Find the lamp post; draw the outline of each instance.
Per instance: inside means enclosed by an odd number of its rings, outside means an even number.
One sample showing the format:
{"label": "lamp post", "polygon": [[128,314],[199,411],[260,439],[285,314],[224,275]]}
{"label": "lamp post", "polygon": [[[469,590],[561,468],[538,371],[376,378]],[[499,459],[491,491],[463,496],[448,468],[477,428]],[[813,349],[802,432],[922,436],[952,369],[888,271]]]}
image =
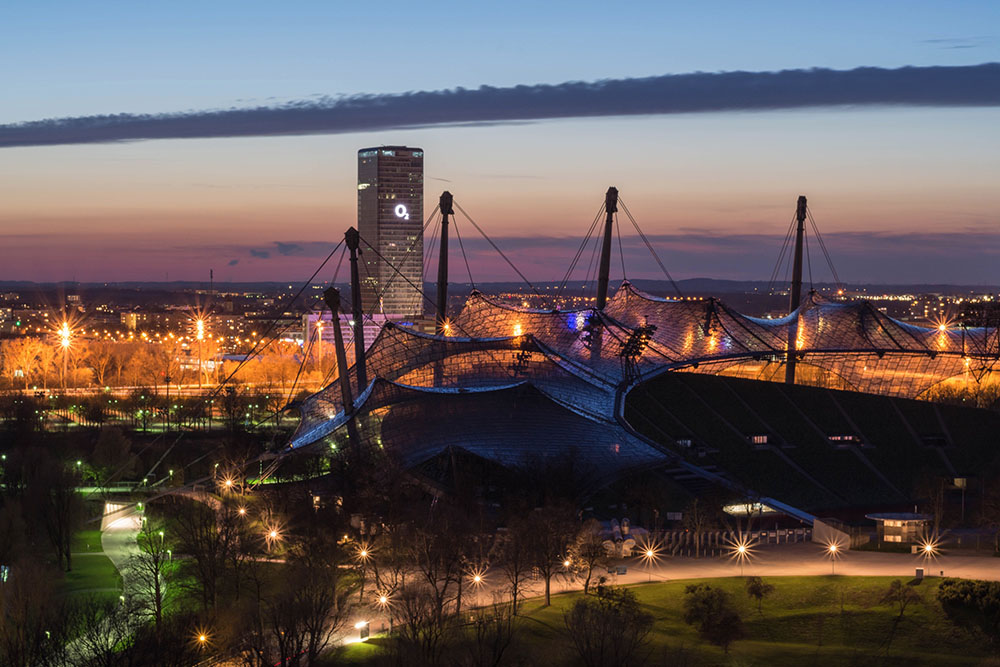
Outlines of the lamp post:
{"label": "lamp post", "polygon": [[827,549],[829,556],[831,560],[831,574],[835,574],[835,566],[836,560],[839,554],[839,547],[837,543],[831,543]]}
{"label": "lamp post", "polygon": [[323,371],[323,323],[322,319],[318,319],[316,324],[317,340],[316,338],[317,348],[317,362],[320,380],[322,384],[324,376]]}
{"label": "lamp post", "polygon": [[68,358],[68,352],[71,342],[71,331],[67,322],[63,321],[61,328],[59,329],[60,341],[63,353],[62,364],[62,387],[65,392],[67,384],[66,378],[67,374]]}
{"label": "lamp post", "polygon": [[196,322],[196,336],[198,343],[198,387],[200,392],[202,385],[203,360],[202,351],[202,345],[204,337],[204,332],[205,324],[203,319],[199,318]]}
{"label": "lamp post", "polygon": [[170,405],[169,390],[170,384],[172,379],[170,375],[165,375],[164,379],[166,386],[166,431],[169,432],[170,428]]}

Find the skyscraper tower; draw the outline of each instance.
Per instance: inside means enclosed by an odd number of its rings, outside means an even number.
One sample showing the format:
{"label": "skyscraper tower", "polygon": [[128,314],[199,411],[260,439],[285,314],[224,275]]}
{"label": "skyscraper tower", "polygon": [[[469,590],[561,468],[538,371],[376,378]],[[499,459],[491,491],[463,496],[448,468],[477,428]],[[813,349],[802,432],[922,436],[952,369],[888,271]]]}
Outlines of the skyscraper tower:
{"label": "skyscraper tower", "polygon": [[362,303],[364,312],[410,317],[422,315],[425,306],[421,292],[423,276],[423,149],[400,146],[382,146],[362,149],[358,151],[358,230],[362,238],[378,250],[385,262],[362,243],[360,278],[362,282]]}

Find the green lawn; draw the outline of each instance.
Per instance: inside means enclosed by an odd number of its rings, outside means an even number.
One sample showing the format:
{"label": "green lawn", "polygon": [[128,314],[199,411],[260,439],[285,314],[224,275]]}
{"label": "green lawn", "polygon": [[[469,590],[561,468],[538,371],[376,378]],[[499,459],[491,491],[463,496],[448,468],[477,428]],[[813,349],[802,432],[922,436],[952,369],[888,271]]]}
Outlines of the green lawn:
{"label": "green lawn", "polygon": [[80,530],[73,538],[71,549],[72,553],[99,553],[103,551],[101,540],[101,532],[98,528],[91,530]]}
{"label": "green lawn", "polygon": [[111,560],[102,554],[75,555],[72,560],[72,571],[66,573],[59,589],[66,594],[71,594],[96,589],[121,589],[121,579]]}
{"label": "green lawn", "polygon": [[[897,628],[889,646],[885,646],[898,611],[879,602],[892,577],[828,577],[777,577],[766,580],[776,587],[759,612],[744,591],[744,580],[738,577],[638,585],[633,588],[642,604],[657,619],[649,646],[652,652],[647,664],[681,664],[698,665],[739,664],[768,666],[900,664],[904,665],[979,664],[996,654],[985,641],[954,625],[945,617],[936,600],[937,579],[929,579],[916,586],[924,601],[910,606]],[[682,603],[685,585],[702,582],[729,591],[739,608],[745,625],[746,639],[734,643],[727,657],[722,650],[701,641],[693,629],[682,621]],[[555,595],[552,607],[542,608],[538,600],[526,603],[520,624],[518,654],[530,660],[530,664],[553,666],[574,664],[563,624],[563,612],[579,594]],[[352,664],[364,664],[378,649],[374,646],[351,645],[344,650],[342,657]]]}

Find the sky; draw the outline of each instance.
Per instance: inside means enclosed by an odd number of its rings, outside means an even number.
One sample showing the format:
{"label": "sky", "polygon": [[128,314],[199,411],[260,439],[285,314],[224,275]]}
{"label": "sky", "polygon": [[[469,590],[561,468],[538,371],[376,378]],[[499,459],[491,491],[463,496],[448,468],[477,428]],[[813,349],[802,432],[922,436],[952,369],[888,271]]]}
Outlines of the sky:
{"label": "sky", "polygon": [[[217,280],[304,280],[356,220],[356,151],[365,145],[406,144],[424,148],[428,201],[446,188],[532,280],[560,280],[609,187],[614,184],[674,278],[768,279],[799,194],[805,194],[842,279],[852,282],[940,282],[1000,285],[995,259],[1000,251],[1000,109],[996,89],[971,76],[996,81],[995,71],[974,66],[1000,62],[1000,2],[679,3],[429,3],[231,2],[42,2],[6,6],[0,28],[0,280],[204,280],[212,268]],[[512,273],[459,218],[477,281],[513,279]],[[386,108],[389,122],[303,128],[300,112],[349,104],[364,123]],[[621,229],[628,277],[661,276],[628,224]],[[118,123],[149,122],[157,139],[137,140],[113,123],[110,142],[93,138],[108,128],[108,114]],[[564,83],[609,81],[615,86],[592,85],[553,113],[539,109],[552,96],[582,89]],[[809,92],[770,72],[813,69],[864,70],[836,79],[814,71],[800,75]],[[211,126],[208,136],[181,138],[191,120]],[[248,132],[232,130],[232,109],[246,111]],[[745,86],[717,73],[753,72]],[[788,91],[812,102],[803,108],[787,102]],[[427,100],[427,115],[416,114],[413,99]],[[940,85],[941,78],[965,83],[961,91]],[[770,85],[781,99],[754,97]],[[813,248],[818,281],[824,264]],[[267,131],[257,130],[264,117],[275,120]],[[657,100],[667,85],[669,104]]]}

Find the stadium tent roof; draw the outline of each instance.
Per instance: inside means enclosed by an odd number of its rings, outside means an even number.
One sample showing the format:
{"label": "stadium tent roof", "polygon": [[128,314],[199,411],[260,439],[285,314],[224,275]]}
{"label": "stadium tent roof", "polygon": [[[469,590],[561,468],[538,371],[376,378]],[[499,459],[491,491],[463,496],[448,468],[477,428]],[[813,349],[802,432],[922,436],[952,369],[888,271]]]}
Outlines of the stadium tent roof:
{"label": "stadium tent roof", "polygon": [[[614,421],[583,414],[560,402],[526,382],[474,389],[414,387],[376,378],[362,397],[353,417],[362,441],[386,449],[406,467],[416,466],[452,447],[459,448],[486,460],[508,467],[544,465],[550,461],[571,458],[583,479],[596,486],[630,471],[676,459],[648,444]],[[340,413],[327,422],[299,435],[293,446],[321,443],[340,447],[348,442],[347,417]]]}
{"label": "stadium tent roof", "polygon": [[[576,441],[578,455],[601,461],[610,440],[620,448],[606,468],[615,474],[630,467],[612,461],[668,462],[675,456],[660,452],[631,431],[628,438],[608,435],[624,423],[621,400],[630,387],[660,371],[683,370],[711,373],[734,369],[749,377],[783,364],[791,333],[801,367],[823,373],[825,382],[844,388],[896,396],[916,396],[941,381],[969,370],[966,336],[977,332],[941,331],[902,323],[881,313],[869,303],[838,304],[811,295],[795,313],[773,321],[745,316],[716,299],[696,301],[664,299],[645,294],[625,281],[603,311],[522,308],[498,302],[474,290],[460,314],[451,321],[451,330],[462,336],[433,336],[392,324],[385,325],[367,353],[368,387],[359,387],[352,368],[351,375],[359,419],[367,419],[365,432],[412,462],[441,450],[444,444],[465,447],[502,464],[531,452],[567,451],[567,440]],[[296,449],[335,433],[347,420],[337,381],[304,401],[302,421],[289,446]],[[564,439],[544,425],[547,413],[555,424],[571,413],[591,430],[573,427]],[[476,405],[476,422],[437,406],[458,405],[457,395]],[[512,388],[537,393],[537,406],[518,401],[519,411],[508,410]],[[633,350],[628,364],[623,362],[638,327],[654,325],[649,341]],[[421,439],[413,440],[400,426],[400,415],[406,415],[413,430],[421,430]],[[689,465],[690,471],[718,483],[719,476]],[[598,437],[596,451],[582,443],[589,437]],[[496,410],[485,409],[491,401],[498,401]],[[468,425],[453,429],[452,422]]]}

